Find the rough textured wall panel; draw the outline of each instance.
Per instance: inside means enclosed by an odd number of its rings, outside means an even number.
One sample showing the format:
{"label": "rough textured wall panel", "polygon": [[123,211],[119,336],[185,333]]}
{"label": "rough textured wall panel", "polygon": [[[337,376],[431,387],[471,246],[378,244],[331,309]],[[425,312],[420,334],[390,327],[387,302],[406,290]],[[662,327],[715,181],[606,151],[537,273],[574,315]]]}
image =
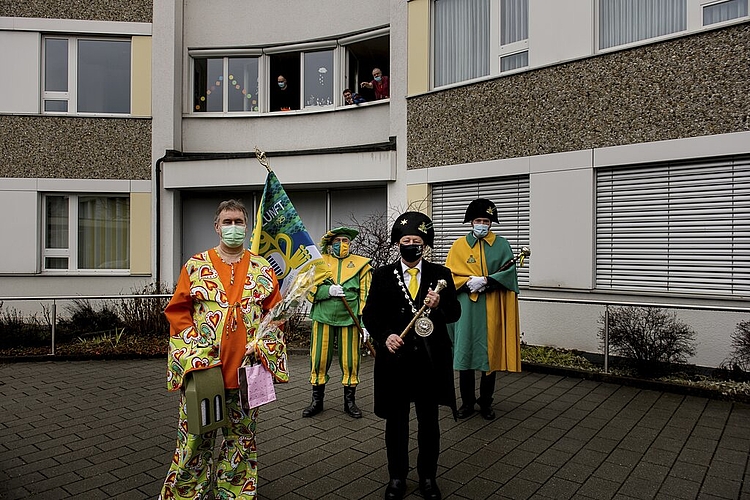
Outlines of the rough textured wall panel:
{"label": "rough textured wall panel", "polygon": [[0,142],[3,146],[0,152],[0,177],[23,178],[118,179],[147,180],[151,178],[151,119],[118,119],[34,116],[0,116]]}
{"label": "rough textured wall panel", "polygon": [[408,168],[412,169],[611,146],[744,131],[750,130],[750,23],[540,69],[408,99]]}
{"label": "rough textured wall panel", "polygon": [[0,17],[27,17],[61,19],[133,22],[152,22],[152,0],[87,0],[83,1],[75,0],[0,0]]}

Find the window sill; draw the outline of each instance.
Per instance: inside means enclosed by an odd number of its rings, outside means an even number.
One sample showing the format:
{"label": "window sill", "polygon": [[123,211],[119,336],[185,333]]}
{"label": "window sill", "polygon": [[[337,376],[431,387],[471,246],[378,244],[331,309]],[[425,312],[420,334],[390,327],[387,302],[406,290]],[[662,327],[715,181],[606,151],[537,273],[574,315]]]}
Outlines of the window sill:
{"label": "window sill", "polygon": [[252,118],[269,117],[290,116],[307,115],[336,112],[370,107],[384,105],[390,103],[390,99],[381,99],[383,100],[371,101],[359,104],[349,105],[332,106],[317,108],[307,108],[299,110],[266,112],[206,112],[196,113],[192,112],[183,114],[183,118]]}
{"label": "window sill", "polygon": [[48,277],[94,277],[106,277],[116,276],[129,277],[131,274],[129,269],[113,269],[111,270],[79,270],[75,271],[63,270],[42,270],[41,275]]}

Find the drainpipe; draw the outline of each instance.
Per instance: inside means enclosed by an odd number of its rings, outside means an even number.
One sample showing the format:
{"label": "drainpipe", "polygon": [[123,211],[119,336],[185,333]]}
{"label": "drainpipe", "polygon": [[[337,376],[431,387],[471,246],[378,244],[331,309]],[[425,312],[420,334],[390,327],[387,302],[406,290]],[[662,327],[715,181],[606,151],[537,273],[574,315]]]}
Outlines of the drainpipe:
{"label": "drainpipe", "polygon": [[161,268],[160,264],[161,258],[161,238],[160,234],[161,222],[161,215],[160,211],[161,203],[161,183],[162,165],[165,160],[172,158],[178,155],[177,150],[166,150],[166,154],[157,160],[155,166],[155,184],[156,188],[155,199],[155,212],[156,217],[155,232],[156,259],[155,268],[155,282],[158,288],[161,284]]}

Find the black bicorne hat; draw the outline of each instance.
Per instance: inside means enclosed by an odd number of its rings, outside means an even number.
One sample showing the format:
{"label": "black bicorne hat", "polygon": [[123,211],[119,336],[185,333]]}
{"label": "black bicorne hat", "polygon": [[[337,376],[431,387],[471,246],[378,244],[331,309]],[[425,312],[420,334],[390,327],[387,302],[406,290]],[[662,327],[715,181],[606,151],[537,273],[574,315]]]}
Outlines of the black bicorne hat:
{"label": "black bicorne hat", "polygon": [[479,198],[470,203],[465,213],[464,223],[473,221],[474,219],[481,218],[486,218],[493,222],[498,223],[497,210],[495,204],[491,201],[487,199]]}
{"label": "black bicorne hat", "polygon": [[414,235],[421,237],[426,245],[432,247],[434,240],[434,230],[432,221],[428,216],[420,212],[409,211],[404,213],[397,218],[394,223],[391,232],[391,244],[398,243],[403,236]]}

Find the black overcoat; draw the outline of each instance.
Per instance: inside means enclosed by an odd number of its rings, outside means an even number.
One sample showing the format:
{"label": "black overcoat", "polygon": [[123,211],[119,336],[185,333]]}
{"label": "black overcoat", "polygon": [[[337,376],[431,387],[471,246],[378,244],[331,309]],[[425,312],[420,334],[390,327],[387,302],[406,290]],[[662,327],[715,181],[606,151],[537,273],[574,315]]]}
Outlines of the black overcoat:
{"label": "black overcoat", "polygon": [[[456,414],[456,403],[454,379],[452,364],[452,344],[445,325],[459,320],[461,310],[450,270],[442,265],[434,264],[423,260],[420,287],[417,298],[412,302],[403,284],[400,261],[378,268],[374,272],[367,300],[363,312],[363,323],[372,337],[377,351],[374,369],[374,413],[382,418],[387,418],[393,402],[406,400],[413,401],[416,393],[422,397],[426,394],[432,395],[438,404],[450,407]],[[394,354],[388,351],[384,341],[391,334],[400,335],[414,316],[413,309],[419,310],[423,304],[429,288],[435,289],[438,279],[446,280],[447,286],[440,293],[440,301],[438,307],[430,312],[429,318],[434,322],[434,332],[427,337],[418,337],[412,328],[404,338],[405,344]],[[414,359],[427,360],[424,376],[414,377],[413,365]],[[420,358],[414,352],[419,348]]]}

